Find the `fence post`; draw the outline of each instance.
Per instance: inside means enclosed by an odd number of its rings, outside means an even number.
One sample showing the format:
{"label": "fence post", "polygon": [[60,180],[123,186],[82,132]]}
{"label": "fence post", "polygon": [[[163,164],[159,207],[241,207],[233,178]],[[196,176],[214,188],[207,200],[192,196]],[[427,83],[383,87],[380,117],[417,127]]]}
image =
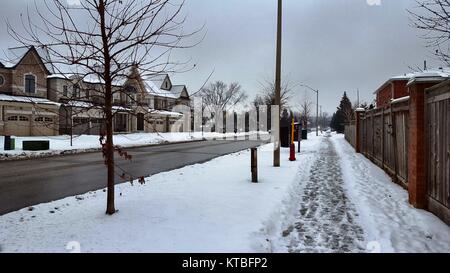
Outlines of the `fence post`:
{"label": "fence post", "polygon": [[385,165],[385,144],[386,146],[385,139],[386,130],[385,127],[385,109],[384,107],[382,108],[381,119],[382,126],[381,129],[382,129],[381,134],[381,157],[382,163],[381,161],[382,167],[382,169],[386,170]]}
{"label": "fence post", "polygon": [[397,137],[397,133],[396,116],[393,110],[394,104],[391,103],[390,107],[391,125],[391,135],[393,146],[394,169],[395,177],[394,179],[397,184],[398,182],[398,156]]}
{"label": "fence post", "polygon": [[365,111],[366,110],[362,108],[358,108],[355,112],[356,112],[356,116],[355,133],[355,149],[356,153],[361,153],[361,147],[362,137],[361,132],[362,120],[362,116]]}
{"label": "fence post", "polygon": [[257,148],[251,148],[251,165],[252,181],[253,183],[257,183],[258,181],[258,175],[257,158]]}
{"label": "fence post", "polygon": [[426,100],[425,89],[434,85],[438,82],[428,82],[414,80],[408,84],[408,88],[410,96],[409,105],[409,109],[410,113],[409,118],[409,137],[408,160],[408,180],[409,201],[414,207],[423,209],[427,208],[427,165],[426,167],[428,154],[426,152],[426,147],[427,143],[426,136],[426,127],[425,98]]}

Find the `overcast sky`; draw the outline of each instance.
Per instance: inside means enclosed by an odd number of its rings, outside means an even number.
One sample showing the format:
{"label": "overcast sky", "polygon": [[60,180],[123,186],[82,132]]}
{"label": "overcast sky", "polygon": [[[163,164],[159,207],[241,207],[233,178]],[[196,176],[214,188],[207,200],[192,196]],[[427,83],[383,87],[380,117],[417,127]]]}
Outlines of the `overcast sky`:
{"label": "overcast sky", "polygon": [[[356,101],[356,89],[360,90],[361,101],[373,101],[373,93],[388,77],[410,72],[409,66],[423,66],[423,61],[427,59],[430,67],[440,65],[425,46],[425,42],[419,37],[420,33],[411,27],[406,9],[414,6],[414,0],[383,0],[377,5],[371,5],[381,0],[284,0],[283,55],[283,75],[292,81],[299,83],[303,82],[320,91],[320,103],[325,111],[330,113],[334,112],[344,91],[348,93],[352,101]],[[215,72],[211,80],[236,81],[240,83],[252,99],[260,89],[260,82],[267,78],[273,78],[275,61],[276,16],[277,0],[186,0],[185,11],[188,16],[187,29],[193,29],[206,24],[206,37],[198,47],[176,52],[175,58],[191,58],[197,68],[187,73],[173,75],[174,84],[186,84],[192,93],[196,91],[214,68]],[[30,0],[3,0],[0,12],[0,18],[15,22]],[[7,34],[5,24],[0,24],[0,45],[2,49],[17,45]],[[306,89],[299,87],[294,90],[298,96],[291,104],[294,105],[303,95]],[[311,99],[316,98],[310,92]]]}

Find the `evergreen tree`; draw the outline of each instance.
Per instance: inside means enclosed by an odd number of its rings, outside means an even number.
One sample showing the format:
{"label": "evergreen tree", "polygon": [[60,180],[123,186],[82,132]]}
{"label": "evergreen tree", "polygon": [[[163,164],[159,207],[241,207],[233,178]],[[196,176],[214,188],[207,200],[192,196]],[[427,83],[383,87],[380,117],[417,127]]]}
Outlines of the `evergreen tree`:
{"label": "evergreen tree", "polygon": [[344,94],[340,102],[340,104],[336,112],[333,116],[332,120],[331,127],[339,133],[344,133],[345,128],[345,124],[350,122],[354,117],[353,109],[352,108],[352,104],[347,95],[345,91]]}

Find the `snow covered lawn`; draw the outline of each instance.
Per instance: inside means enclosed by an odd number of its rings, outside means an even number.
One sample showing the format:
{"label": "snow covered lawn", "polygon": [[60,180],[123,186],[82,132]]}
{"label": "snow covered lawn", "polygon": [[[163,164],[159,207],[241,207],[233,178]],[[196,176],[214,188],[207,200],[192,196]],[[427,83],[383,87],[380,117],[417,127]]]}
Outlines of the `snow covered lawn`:
{"label": "snow covered lawn", "polygon": [[351,201],[355,203],[360,216],[360,223],[364,230],[368,244],[369,250],[377,252],[450,252],[450,227],[443,222],[430,212],[413,208],[408,202],[408,192],[392,182],[391,178],[381,169],[360,154],[356,154],[354,150],[345,140],[343,136],[336,136],[332,139],[341,158],[341,167],[347,192]]}
{"label": "snow covered lawn", "polygon": [[[12,137],[15,138],[16,149],[12,151],[4,151],[4,137],[0,135],[0,160],[23,158],[35,157],[62,154],[79,153],[79,152],[94,151],[100,149],[99,136],[93,135],[87,135],[75,136],[73,139],[73,146],[70,145],[70,136],[62,136],[25,137]],[[175,142],[193,141],[197,140],[228,137],[234,137],[235,134],[222,134],[209,132],[207,133],[195,132],[197,133],[139,133],[115,135],[114,138],[115,145],[126,147],[132,147],[157,144]],[[22,140],[50,140],[50,151],[22,151]],[[236,135],[242,137],[242,136],[255,133],[240,133]]]}
{"label": "snow covered lawn", "polygon": [[302,142],[302,154],[296,162],[288,162],[288,149],[282,149],[282,168],[272,168],[273,144],[260,147],[258,155],[260,184],[250,183],[250,159],[249,150],[218,158],[209,162],[155,175],[147,179],[147,183],[143,186],[137,185],[121,184],[116,187],[116,206],[119,211],[114,217],[104,215],[106,194],[102,190],[75,197],[71,197],[0,216],[0,246],[2,252],[68,252],[67,246],[73,247],[79,244],[81,252],[252,252],[261,250],[261,238],[256,235],[260,229],[277,229],[280,215],[286,211],[285,206],[289,206],[289,202],[285,202],[301,172],[310,166],[321,139],[310,134],[310,140]]}

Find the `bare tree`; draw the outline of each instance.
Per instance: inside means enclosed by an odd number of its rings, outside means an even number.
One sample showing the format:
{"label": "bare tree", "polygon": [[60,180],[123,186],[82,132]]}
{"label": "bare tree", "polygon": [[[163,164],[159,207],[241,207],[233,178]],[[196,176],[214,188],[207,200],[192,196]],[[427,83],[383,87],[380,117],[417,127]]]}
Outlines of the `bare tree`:
{"label": "bare tree", "polygon": [[322,130],[327,127],[328,127],[329,123],[329,114],[326,112],[322,112],[320,118],[320,126]]}
{"label": "bare tree", "polygon": [[[261,87],[261,92],[254,98],[253,104],[257,107],[260,105],[265,105],[269,106],[271,105],[275,105],[275,80],[268,80],[266,79],[259,83]],[[282,112],[284,108],[289,108],[289,103],[292,97],[293,91],[297,84],[293,83],[289,78],[290,77],[285,76],[282,81],[281,90],[280,109]]]}
{"label": "bare tree", "polygon": [[436,56],[437,56],[448,64],[450,64],[449,39],[450,39],[450,0],[416,0],[417,6],[416,10],[408,10],[413,22],[413,26],[424,31],[423,38],[429,42],[427,46],[434,48]]}
{"label": "bare tree", "polygon": [[310,97],[306,91],[305,92],[302,97],[299,105],[301,116],[302,121],[305,125],[307,127],[309,121],[311,116],[312,110],[314,109],[314,105]]}
{"label": "bare tree", "polygon": [[[139,107],[148,107],[146,99],[123,83],[129,79],[131,69],[138,69],[140,75],[144,77],[175,70],[186,63],[172,62],[169,57],[173,49],[190,47],[194,45],[183,45],[182,41],[198,32],[185,33],[182,26],[186,18],[181,14],[184,1],[162,0],[82,0],[79,5],[69,5],[66,1],[44,0],[35,2],[34,14],[29,11],[22,21],[25,34],[16,30],[7,22],[9,33],[18,41],[24,44],[48,49],[52,62],[60,73],[71,73],[82,79],[89,79],[91,91],[89,95],[91,103],[84,110],[95,109],[103,114],[105,123],[104,132],[100,139],[107,169],[107,214],[111,215],[115,213],[114,190],[116,167],[114,155],[115,151],[123,158],[130,159],[129,155],[119,147],[114,147],[113,136],[113,118],[123,112],[132,113]],[[130,110],[130,101],[134,101],[139,104]],[[114,104],[114,98],[119,98],[118,106]],[[119,175],[124,178],[125,173]]]}
{"label": "bare tree", "polygon": [[248,96],[244,90],[242,90],[241,85],[235,82],[230,84],[229,85],[221,81],[216,81],[202,88],[198,95],[203,101],[203,105],[208,106],[213,106],[218,108],[223,111],[227,111],[231,108],[236,106],[239,104],[244,102],[248,97]]}

